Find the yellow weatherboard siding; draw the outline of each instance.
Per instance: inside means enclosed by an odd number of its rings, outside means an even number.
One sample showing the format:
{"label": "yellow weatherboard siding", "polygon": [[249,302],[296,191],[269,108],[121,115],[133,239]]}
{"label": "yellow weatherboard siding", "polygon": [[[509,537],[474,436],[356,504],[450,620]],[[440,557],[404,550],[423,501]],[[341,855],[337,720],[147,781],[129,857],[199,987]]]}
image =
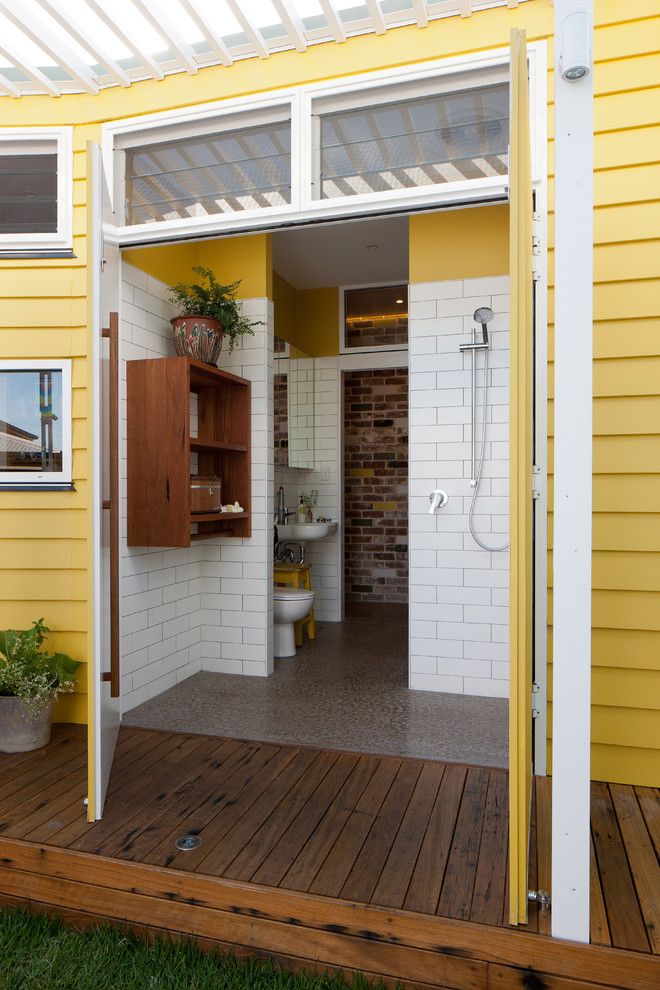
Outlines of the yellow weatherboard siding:
{"label": "yellow weatherboard siding", "polygon": [[[596,6],[595,57],[595,281],[594,374],[596,401],[594,455],[594,711],[593,776],[647,784],[659,780],[660,728],[655,701],[660,695],[660,629],[649,628],[648,611],[659,614],[660,600],[652,566],[660,552],[660,472],[657,468],[658,418],[648,418],[660,396],[657,322],[660,305],[660,201],[657,180],[660,140],[658,84],[660,22],[657,0],[599,0]],[[195,75],[180,74],[88,95],[2,100],[3,126],[74,124],[74,260],[0,260],[0,353],[6,357],[74,357],[74,494],[0,494],[0,531],[3,553],[1,584],[2,615],[14,624],[44,613],[56,631],[57,644],[79,658],[87,656],[85,601],[47,597],[19,598],[10,574],[15,570],[81,572],[88,590],[87,463],[86,405],[88,336],[86,316],[86,184],[85,141],[100,137],[100,122],[352,74],[507,46],[511,27],[524,27],[529,41],[548,39],[551,66],[553,11],[550,0],[534,0],[518,7],[483,10],[468,18],[441,18],[422,30],[413,26],[352,38],[339,48],[333,43],[311,46],[305,54],[290,52],[202,69]],[[549,106],[549,192],[552,211],[552,165],[553,107]],[[81,704],[66,700],[64,716],[83,717]],[[75,578],[67,588],[67,597],[80,594]],[[601,678],[617,675],[620,691]],[[324,353],[330,353],[331,334],[329,318]],[[552,212],[550,219],[550,282],[552,277]],[[614,432],[617,420],[627,432]],[[553,70],[548,75],[550,101]]]}

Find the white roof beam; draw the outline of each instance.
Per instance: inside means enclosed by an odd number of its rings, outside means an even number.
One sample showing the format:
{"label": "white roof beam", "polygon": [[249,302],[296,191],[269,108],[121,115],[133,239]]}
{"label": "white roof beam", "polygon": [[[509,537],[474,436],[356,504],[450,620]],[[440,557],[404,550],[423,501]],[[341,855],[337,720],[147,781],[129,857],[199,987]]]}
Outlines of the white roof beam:
{"label": "white roof beam", "polygon": [[84,48],[103,66],[119,85],[126,87],[130,85],[130,79],[127,73],[119,66],[117,62],[102,49],[93,38],[79,26],[74,19],[69,16],[56,0],[38,0],[43,8]]}
{"label": "white roof beam", "polygon": [[418,27],[423,28],[428,26],[428,9],[425,0],[412,0],[412,4]]}
{"label": "white roof beam", "polygon": [[207,43],[214,54],[222,64],[228,66],[232,64],[234,60],[232,55],[224,40],[211,23],[199,7],[199,0],[180,0],[181,5],[202,33]]}
{"label": "white roof beam", "polygon": [[337,42],[341,43],[346,41],[346,32],[333,0],[319,0],[322,9],[329,27]]}
{"label": "white roof beam", "polygon": [[270,56],[270,51],[259,29],[255,26],[250,18],[244,11],[241,4],[236,0],[224,0],[232,13],[241,26],[244,32],[260,58],[266,58]]}
{"label": "white roof beam", "polygon": [[99,86],[91,69],[64,41],[57,37],[44,21],[34,14],[33,10],[27,7],[19,0],[0,0],[0,10],[37,45],[48,53],[55,61],[69,72],[88,93],[95,94],[99,92]]}
{"label": "white roof beam", "polygon": [[132,0],[133,4],[160,35],[181,61],[189,74],[196,74],[199,69],[193,48],[170,19],[161,5],[155,0]]}
{"label": "white roof beam", "polygon": [[0,39],[0,54],[29,77],[46,91],[52,95],[57,97],[61,95],[61,89],[38,68],[24,58],[14,49],[8,45],[4,39]]}
{"label": "white roof beam", "polygon": [[278,13],[287,32],[296,49],[300,52],[306,51],[307,47],[307,43],[305,31],[303,23],[296,10],[290,4],[290,0],[272,0],[273,5]]}
{"label": "white roof beam", "polygon": [[0,73],[0,91],[3,91],[12,97],[16,98],[22,95],[18,87],[1,72]]}
{"label": "white roof beam", "polygon": [[368,12],[376,34],[384,34],[387,28],[383,13],[379,0],[366,0],[366,4]]}
{"label": "white roof beam", "polygon": [[145,67],[153,78],[164,79],[164,71],[157,61],[147,52],[137,47],[133,40],[122,30],[120,26],[106,10],[98,0],[86,0],[87,5],[106,26],[113,32]]}

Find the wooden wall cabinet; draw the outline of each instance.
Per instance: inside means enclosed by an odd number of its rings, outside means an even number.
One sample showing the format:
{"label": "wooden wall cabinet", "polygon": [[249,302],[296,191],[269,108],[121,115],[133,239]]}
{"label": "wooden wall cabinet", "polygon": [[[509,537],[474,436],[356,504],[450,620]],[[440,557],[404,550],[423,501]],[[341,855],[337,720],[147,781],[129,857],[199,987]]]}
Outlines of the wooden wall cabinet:
{"label": "wooden wall cabinet", "polygon": [[[197,540],[219,536],[250,537],[251,470],[250,434],[251,426],[251,386],[249,381],[188,357],[175,357],[127,361],[127,415],[128,545],[150,547],[188,547]],[[238,501],[245,511],[241,513],[192,514],[190,492],[191,455],[197,452],[199,476],[219,476],[222,480],[222,503],[227,504]],[[197,395],[198,437],[191,437],[191,392]],[[194,523],[198,532],[190,532]]]}

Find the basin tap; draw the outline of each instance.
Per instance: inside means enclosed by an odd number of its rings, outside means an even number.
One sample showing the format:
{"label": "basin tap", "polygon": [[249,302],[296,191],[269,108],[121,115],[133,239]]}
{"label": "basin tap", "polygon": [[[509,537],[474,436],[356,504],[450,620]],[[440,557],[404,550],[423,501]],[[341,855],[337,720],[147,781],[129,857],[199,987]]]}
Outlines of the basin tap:
{"label": "basin tap", "polygon": [[289,516],[294,514],[292,510],[288,510],[285,506],[285,493],[282,485],[281,484],[275,495],[276,503],[275,520],[277,524],[281,526],[285,525]]}

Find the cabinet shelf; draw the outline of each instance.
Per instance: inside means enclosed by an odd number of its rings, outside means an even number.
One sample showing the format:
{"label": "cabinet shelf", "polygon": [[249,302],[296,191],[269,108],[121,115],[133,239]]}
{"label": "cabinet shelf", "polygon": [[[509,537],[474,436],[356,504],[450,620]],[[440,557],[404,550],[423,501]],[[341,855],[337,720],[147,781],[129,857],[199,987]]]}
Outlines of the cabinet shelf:
{"label": "cabinet shelf", "polygon": [[[220,536],[250,537],[251,533],[251,477],[250,472],[251,382],[232,374],[187,357],[128,361],[127,373],[128,545],[143,547],[189,547],[193,541]],[[222,482],[222,497],[225,504],[237,501],[246,509],[240,513],[191,513],[191,455],[196,454],[198,475],[219,477]],[[197,395],[198,437],[190,437],[191,392]],[[198,531],[190,532],[194,524]]]}
{"label": "cabinet shelf", "polygon": [[190,437],[190,448],[194,451],[230,451],[246,453],[249,447],[245,444],[222,440],[210,440],[212,439]]}

